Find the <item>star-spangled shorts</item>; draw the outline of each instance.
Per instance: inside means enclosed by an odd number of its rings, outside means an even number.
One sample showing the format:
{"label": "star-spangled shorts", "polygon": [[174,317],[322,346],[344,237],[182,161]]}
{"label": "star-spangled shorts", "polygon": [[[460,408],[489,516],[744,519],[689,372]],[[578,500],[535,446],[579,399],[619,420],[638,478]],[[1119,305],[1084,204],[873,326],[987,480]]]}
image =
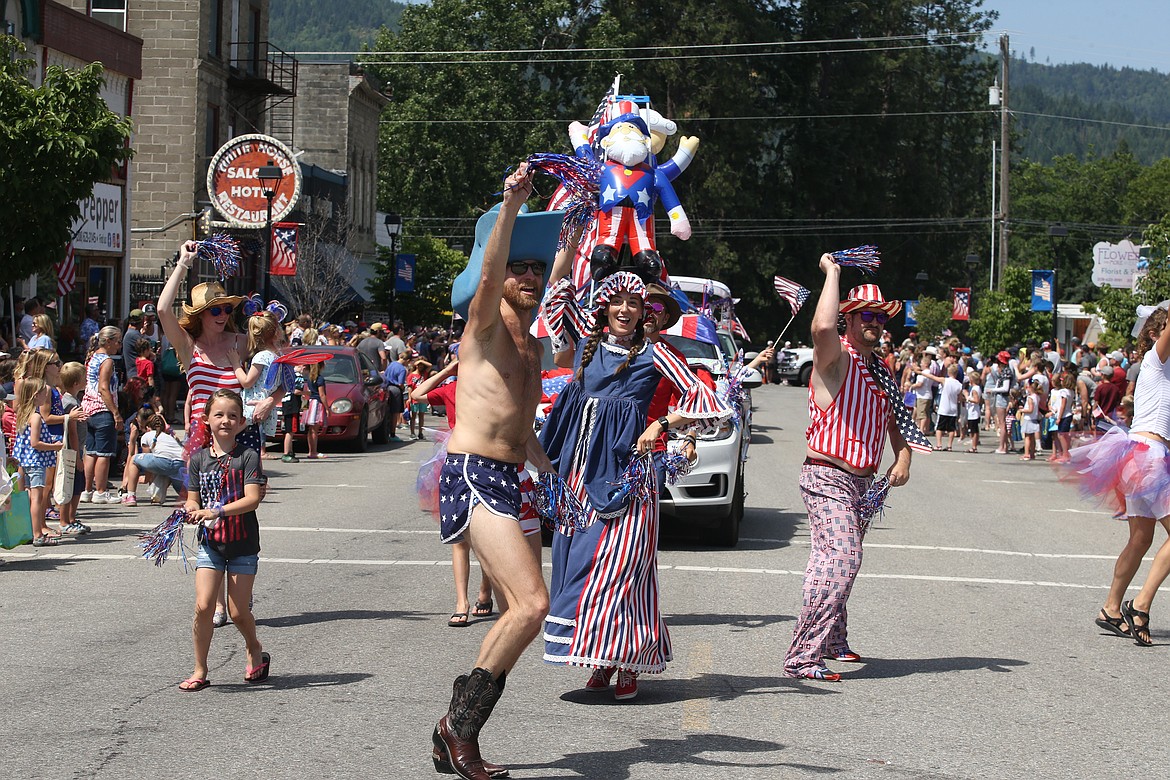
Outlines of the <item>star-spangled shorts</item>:
{"label": "star-spangled shorts", "polygon": [[522,464],[508,463],[473,454],[453,454],[447,456],[441,470],[439,479],[440,501],[440,531],[443,544],[461,541],[475,507],[482,504],[487,510],[499,516],[516,520],[524,537],[540,532],[540,519],[535,506],[535,486]]}

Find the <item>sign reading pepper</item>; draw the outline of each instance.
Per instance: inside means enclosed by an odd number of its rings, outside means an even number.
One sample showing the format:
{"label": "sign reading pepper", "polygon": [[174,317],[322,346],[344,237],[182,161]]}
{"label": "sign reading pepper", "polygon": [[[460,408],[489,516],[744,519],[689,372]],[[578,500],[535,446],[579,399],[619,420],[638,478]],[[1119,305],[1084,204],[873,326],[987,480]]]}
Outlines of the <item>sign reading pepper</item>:
{"label": "sign reading pepper", "polygon": [[268,204],[264,187],[256,174],[261,167],[270,164],[278,166],[284,175],[275,189],[272,204],[272,219],[274,223],[286,217],[295,207],[301,193],[302,181],[300,167],[291,150],[277,139],[263,134],[249,134],[233,138],[221,147],[212,157],[207,173],[207,190],[217,211],[233,226],[243,228],[262,228],[266,226]]}

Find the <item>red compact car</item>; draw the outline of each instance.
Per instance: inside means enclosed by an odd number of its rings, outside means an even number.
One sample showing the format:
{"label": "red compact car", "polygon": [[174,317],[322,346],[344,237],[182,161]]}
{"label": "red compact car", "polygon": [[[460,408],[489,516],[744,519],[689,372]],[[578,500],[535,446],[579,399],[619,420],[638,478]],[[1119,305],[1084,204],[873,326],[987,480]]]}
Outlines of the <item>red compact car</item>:
{"label": "red compact car", "polygon": [[[377,445],[387,443],[389,436],[387,421],[387,396],[380,373],[367,356],[350,347],[319,346],[312,349],[334,353],[320,368],[325,380],[325,398],[328,403],[325,424],[319,436],[321,442],[349,441],[357,451],[366,451],[370,436]],[[278,424],[278,435],[283,435],[284,423],[282,418]],[[306,434],[298,428],[294,436],[302,440]]]}

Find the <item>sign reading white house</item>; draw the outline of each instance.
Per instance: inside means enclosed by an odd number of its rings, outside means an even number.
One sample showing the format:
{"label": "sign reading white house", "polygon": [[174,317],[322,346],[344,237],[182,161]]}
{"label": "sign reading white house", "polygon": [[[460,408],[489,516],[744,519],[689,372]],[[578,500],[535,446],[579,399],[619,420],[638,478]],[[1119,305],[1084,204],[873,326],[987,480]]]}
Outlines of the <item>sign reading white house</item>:
{"label": "sign reading white house", "polygon": [[122,190],[120,186],[103,183],[96,183],[90,196],[78,202],[81,214],[72,224],[74,250],[85,250],[121,253],[123,249],[123,203]]}
{"label": "sign reading white house", "polygon": [[1125,289],[1133,289],[1139,258],[1139,247],[1127,239],[1115,244],[1099,242],[1093,248],[1094,261],[1091,278],[1093,283],[1099,287],[1107,285],[1114,288]]}

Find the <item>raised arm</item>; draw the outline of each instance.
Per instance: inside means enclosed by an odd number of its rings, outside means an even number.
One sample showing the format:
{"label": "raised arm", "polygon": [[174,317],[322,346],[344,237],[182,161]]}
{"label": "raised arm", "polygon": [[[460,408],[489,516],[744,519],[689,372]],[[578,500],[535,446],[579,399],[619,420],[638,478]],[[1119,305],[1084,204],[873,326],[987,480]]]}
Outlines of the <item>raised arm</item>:
{"label": "raised arm", "polygon": [[173,311],[179,287],[197,259],[198,242],[188,241],[182,245],[176,266],[160,294],[157,304],[157,316],[164,333],[171,344],[175,349],[181,365],[185,369],[190,365],[194,346],[192,338],[180,325]]}
{"label": "raised arm", "polygon": [[840,304],[840,266],[836,263],[831,254],[825,253],[820,260],[820,267],[826,276],[813,318],[811,332],[814,349],[814,370],[824,377],[835,374],[842,350],[837,328]]}
{"label": "raised arm", "polygon": [[478,288],[470,304],[467,329],[476,334],[481,334],[495,325],[499,318],[512,232],[519,209],[533,192],[532,174],[526,162],[520,162],[516,171],[507,177],[499,214],[485,249]]}
{"label": "raised arm", "polygon": [[456,357],[441,370],[432,374],[416,386],[410,393],[410,401],[414,403],[426,403],[428,394],[439,387],[446,379],[457,374],[458,368],[458,361]]}

